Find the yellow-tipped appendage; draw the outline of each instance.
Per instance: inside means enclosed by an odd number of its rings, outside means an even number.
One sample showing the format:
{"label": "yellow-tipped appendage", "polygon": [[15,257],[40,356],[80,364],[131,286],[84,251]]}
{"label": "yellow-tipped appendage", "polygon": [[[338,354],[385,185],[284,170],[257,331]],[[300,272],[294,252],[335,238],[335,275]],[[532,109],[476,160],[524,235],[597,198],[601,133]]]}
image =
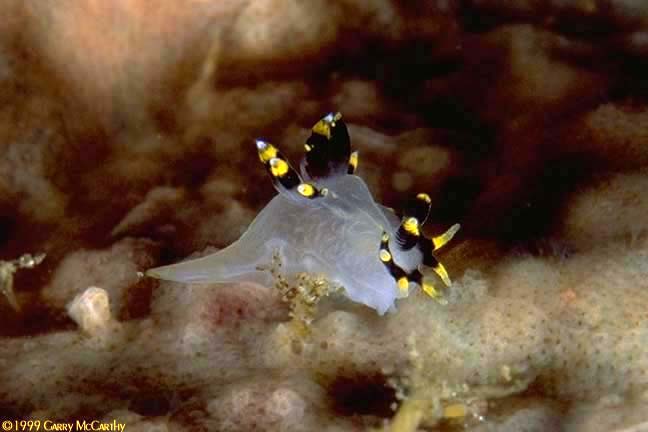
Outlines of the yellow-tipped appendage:
{"label": "yellow-tipped appendage", "polygon": [[434,245],[434,249],[435,251],[439,249],[449,242],[460,229],[460,224],[455,224],[449,228],[446,232],[438,236],[432,237],[432,241]]}
{"label": "yellow-tipped appendage", "polygon": [[441,278],[445,285],[449,287],[452,283],[447,271],[446,270],[444,266],[439,262],[437,266],[433,267],[434,272]]}

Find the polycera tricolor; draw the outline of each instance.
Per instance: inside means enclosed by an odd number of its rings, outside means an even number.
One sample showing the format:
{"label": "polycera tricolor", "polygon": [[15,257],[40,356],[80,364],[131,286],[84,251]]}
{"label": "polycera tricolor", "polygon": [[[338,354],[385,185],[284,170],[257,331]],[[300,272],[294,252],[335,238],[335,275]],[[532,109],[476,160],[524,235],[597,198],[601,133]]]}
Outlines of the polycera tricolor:
{"label": "polycera tricolor", "polygon": [[344,294],[350,299],[373,308],[380,314],[394,308],[395,299],[407,296],[411,284],[416,284],[432,297],[439,296],[430,280],[421,271],[423,267],[430,267],[447,286],[451,283],[445,268],[432,254],[452,239],[460,227],[456,223],[442,235],[429,239],[422,235],[422,226],[428,218],[431,201],[427,194],[419,193],[400,218],[390,209],[375,202],[364,181],[354,174],[358,165],[358,152],[351,152],[348,130],[339,113],[330,113],[316,123],[305,145],[306,154],[300,166],[300,175],[274,145],[262,140],[256,140],[257,153],[279,193],[261,211],[240,239],[222,250],[204,257],[148,270],[146,274],[152,277],[180,282],[208,283],[253,280],[269,283],[270,274],[260,269],[278,255],[286,274],[310,273],[323,275],[335,284],[344,288]]}

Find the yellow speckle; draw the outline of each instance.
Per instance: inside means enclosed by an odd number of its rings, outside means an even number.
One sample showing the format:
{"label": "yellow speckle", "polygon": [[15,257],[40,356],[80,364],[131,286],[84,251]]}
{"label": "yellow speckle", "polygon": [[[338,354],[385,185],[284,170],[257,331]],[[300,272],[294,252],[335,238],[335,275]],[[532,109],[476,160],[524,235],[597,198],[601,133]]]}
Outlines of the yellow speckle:
{"label": "yellow speckle", "polygon": [[457,403],[446,406],[444,409],[444,414],[443,414],[445,418],[461,418],[467,416],[467,409],[465,405],[461,403]]}
{"label": "yellow speckle", "polygon": [[417,199],[422,200],[429,204],[431,203],[431,199],[429,195],[425,193],[420,193],[416,195]]}
{"label": "yellow speckle", "polygon": [[281,177],[285,175],[289,170],[289,166],[287,162],[281,159],[275,157],[275,158],[270,159],[270,169],[273,176],[277,177]]}
{"label": "yellow speckle", "polygon": [[415,217],[411,217],[406,219],[403,223],[403,227],[405,231],[415,236],[420,236],[419,221]]}
{"label": "yellow speckle", "polygon": [[392,260],[392,258],[391,253],[384,249],[381,249],[380,252],[380,258],[382,262],[388,262]]}
{"label": "yellow speckle", "polygon": [[389,235],[387,233],[383,233],[381,241],[382,240],[383,242],[387,242],[389,239]]}
{"label": "yellow speckle", "polygon": [[308,145],[310,144],[305,144],[304,147],[306,152],[310,152],[312,150],[312,146]]}
{"label": "yellow speckle", "polygon": [[315,189],[311,184],[307,183],[301,183],[297,188],[298,192],[303,196],[309,198],[313,197],[315,194]]}

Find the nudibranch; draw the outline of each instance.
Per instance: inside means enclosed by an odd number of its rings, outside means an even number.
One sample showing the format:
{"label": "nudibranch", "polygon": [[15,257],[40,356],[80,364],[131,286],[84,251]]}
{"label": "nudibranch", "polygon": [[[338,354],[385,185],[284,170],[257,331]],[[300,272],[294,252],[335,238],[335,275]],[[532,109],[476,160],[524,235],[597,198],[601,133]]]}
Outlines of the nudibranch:
{"label": "nudibranch", "polygon": [[425,268],[431,268],[447,286],[451,283],[444,267],[432,254],[452,239],[460,226],[455,224],[444,233],[431,239],[422,235],[422,226],[428,218],[431,200],[426,193],[417,194],[400,218],[390,209],[375,202],[365,182],[355,174],[358,164],[358,152],[351,152],[348,130],[339,113],[330,113],[316,123],[305,145],[306,152],[298,173],[275,146],[261,139],[255,140],[259,158],[267,170],[278,193],[260,212],[242,236],[228,247],[204,257],[148,270],[145,274],[155,278],[186,283],[209,283],[251,280],[269,282],[270,274],[262,269],[278,254],[286,274],[308,273],[322,275],[336,285],[342,286],[345,297],[374,309],[381,315],[395,307],[395,299],[407,296],[410,287],[419,286],[432,297],[438,296],[430,277],[424,274]]}

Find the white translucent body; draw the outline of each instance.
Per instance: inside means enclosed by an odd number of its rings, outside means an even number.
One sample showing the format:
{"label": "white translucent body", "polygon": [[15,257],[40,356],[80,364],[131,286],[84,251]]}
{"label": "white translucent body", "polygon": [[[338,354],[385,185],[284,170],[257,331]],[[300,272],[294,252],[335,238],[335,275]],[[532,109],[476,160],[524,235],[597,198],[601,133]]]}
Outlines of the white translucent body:
{"label": "white translucent body", "polygon": [[146,275],[158,278],[180,282],[227,282],[252,279],[271,282],[269,273],[257,270],[259,266],[268,266],[272,261],[272,255],[277,251],[283,265],[282,271],[287,274],[302,272],[325,275],[331,281],[342,286],[346,296],[352,300],[373,308],[381,314],[392,308],[399,293],[396,281],[378,257],[383,230],[390,234],[390,246],[395,262],[407,272],[416,268],[423,258],[417,248],[407,252],[400,252],[397,247],[394,234],[399,225],[399,220],[393,213],[375,202],[363,180],[353,174],[328,178],[318,183],[318,187],[326,187],[329,191],[326,196],[310,200],[297,195],[279,194],[260,212],[241,238],[223,250],[201,258],[149,270]]}

